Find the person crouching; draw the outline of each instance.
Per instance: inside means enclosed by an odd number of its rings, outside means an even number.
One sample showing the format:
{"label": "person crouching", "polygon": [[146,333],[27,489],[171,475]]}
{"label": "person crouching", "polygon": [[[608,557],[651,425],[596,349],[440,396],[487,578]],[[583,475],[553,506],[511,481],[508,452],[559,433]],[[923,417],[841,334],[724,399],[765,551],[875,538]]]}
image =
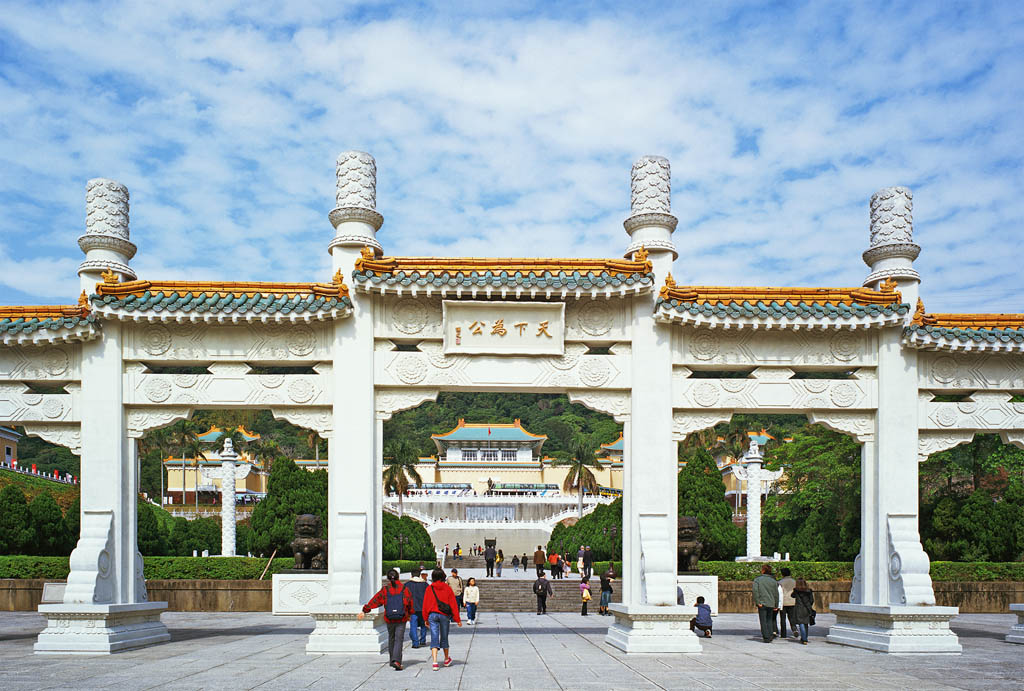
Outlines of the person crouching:
{"label": "person crouching", "polygon": [[709,605],[705,604],[705,598],[699,595],[696,600],[697,615],[690,622],[690,628],[694,633],[698,629],[703,632],[704,637],[710,638],[712,635],[713,622],[711,616],[711,609]]}

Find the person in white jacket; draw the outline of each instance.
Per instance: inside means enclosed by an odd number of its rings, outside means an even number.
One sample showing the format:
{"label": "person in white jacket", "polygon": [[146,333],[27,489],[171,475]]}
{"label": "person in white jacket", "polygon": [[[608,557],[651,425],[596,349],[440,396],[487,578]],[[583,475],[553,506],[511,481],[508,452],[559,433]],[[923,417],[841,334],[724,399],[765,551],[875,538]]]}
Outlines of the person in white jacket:
{"label": "person in white jacket", "polygon": [[468,625],[475,625],[476,617],[480,594],[475,578],[470,577],[464,589],[463,597],[467,612]]}

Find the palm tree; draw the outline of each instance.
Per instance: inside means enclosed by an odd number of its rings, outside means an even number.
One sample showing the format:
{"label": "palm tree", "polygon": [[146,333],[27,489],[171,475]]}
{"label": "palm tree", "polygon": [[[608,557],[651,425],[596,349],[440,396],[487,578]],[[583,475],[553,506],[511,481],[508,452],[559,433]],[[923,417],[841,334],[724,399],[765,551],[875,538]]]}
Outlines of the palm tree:
{"label": "palm tree", "polygon": [[553,466],[569,466],[562,488],[566,493],[577,490],[579,498],[578,511],[579,517],[583,518],[583,495],[585,490],[595,494],[598,490],[598,484],[596,478],[590,468],[595,467],[600,468],[593,446],[581,438],[577,438],[573,443],[571,449],[571,459],[557,459],[551,462]]}
{"label": "palm tree", "polygon": [[269,473],[275,460],[282,455],[281,447],[277,441],[270,439],[262,439],[255,443],[253,456],[254,460],[258,460],[263,471]]}
{"label": "palm tree", "polygon": [[418,456],[413,445],[406,441],[401,441],[393,444],[387,449],[390,453],[384,458],[385,466],[383,472],[383,479],[386,492],[394,491],[398,494],[399,504],[398,517],[402,517],[404,512],[403,499],[404,494],[412,483],[418,485],[422,484],[422,479],[417,470]]}
{"label": "palm tree", "polygon": [[316,466],[319,467],[319,436],[317,432],[313,430],[307,430],[307,443],[314,451]]}
{"label": "palm tree", "polygon": [[161,428],[147,432],[145,436],[138,440],[138,452],[141,459],[154,453],[158,456],[160,479],[160,507],[164,505],[164,479],[165,474],[164,459],[169,456],[172,441],[170,428]]}
{"label": "palm tree", "polygon": [[[186,459],[189,453],[202,454],[201,444],[197,437],[200,431],[199,425],[189,418],[176,424],[170,436],[173,444],[181,449],[182,475],[182,505],[185,506],[185,477]],[[198,513],[198,472],[196,478],[196,504]]]}

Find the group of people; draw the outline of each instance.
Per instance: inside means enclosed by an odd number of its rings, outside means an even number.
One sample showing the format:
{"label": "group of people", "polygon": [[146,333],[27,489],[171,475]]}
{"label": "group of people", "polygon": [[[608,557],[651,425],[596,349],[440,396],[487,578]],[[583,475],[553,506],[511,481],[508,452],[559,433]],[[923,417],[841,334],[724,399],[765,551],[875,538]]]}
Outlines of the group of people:
{"label": "group of people", "polygon": [[[545,564],[550,568],[551,578],[560,580],[567,578],[572,571],[571,553],[560,554],[556,552],[546,553],[539,544],[533,556],[538,572],[542,570]],[[576,562],[577,570],[580,575],[589,579],[593,574],[594,555],[590,547],[581,545],[576,555]],[[527,558],[524,553],[522,560],[524,571],[527,567]]]}
{"label": "group of people", "polygon": [[771,643],[776,636],[787,637],[787,620],[794,638],[799,637],[801,644],[807,645],[809,626],[815,625],[815,616],[813,592],[804,578],[793,579],[789,568],[780,569],[782,577],[779,581],[773,578],[771,564],[764,564],[761,569],[761,574],[753,582],[753,594],[758,611],[761,635],[764,643]]}

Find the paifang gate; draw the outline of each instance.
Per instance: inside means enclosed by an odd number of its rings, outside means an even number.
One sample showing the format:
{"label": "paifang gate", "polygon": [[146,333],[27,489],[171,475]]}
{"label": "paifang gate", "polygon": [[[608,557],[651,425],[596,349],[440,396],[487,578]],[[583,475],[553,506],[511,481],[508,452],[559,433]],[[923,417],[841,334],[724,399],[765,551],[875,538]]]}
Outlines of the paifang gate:
{"label": "paifang gate", "polygon": [[[81,536],[73,555],[64,603],[39,607],[48,621],[35,646],[39,653],[103,653],[169,640],[160,616],[166,603],[148,602],[136,537],[137,439],[148,431],[190,416],[196,408],[265,408],[330,440],[328,604],[317,612],[307,651],[334,653],[378,652],[385,641],[381,622],[355,618],[381,580],[382,423],[394,413],[435,398],[440,391],[566,392],[570,399],[611,415],[624,426],[624,565],[622,597],[606,640],[626,652],[700,652],[700,641],[683,625],[690,611],[676,606],[676,445],[689,434],[725,421],[735,412],[805,413],[811,421],[854,436],[862,444],[862,543],[849,605],[838,605],[829,641],[891,652],[960,652],[958,641],[947,625],[957,609],[937,606],[918,530],[918,459],[972,439],[976,432],[1000,432],[1006,441],[1024,445],[1024,406],[1011,398],[1024,390],[1024,315],[928,314],[920,300],[910,190],[886,187],[871,198],[870,245],[862,256],[870,270],[861,287],[751,288],[678,286],[669,272],[675,257],[668,160],[644,156],[632,168],[632,201],[623,258],[423,258],[388,255],[376,237],[384,219],[376,209],[376,165],[366,152],[344,152],[338,159],[336,208],[330,211],[332,274],[321,282],[194,282],[137,278],[129,263],[137,249],[129,240],[128,191],[110,179],[88,181],[80,298],[70,306],[0,308],[0,420],[80,453],[82,469]],[[204,366],[205,374],[156,374],[150,367]],[[259,374],[252,367],[303,366],[306,374]],[[749,370],[747,378],[714,378],[728,368]],[[25,382],[60,385],[60,393],[40,393]],[[958,402],[934,402],[937,393],[967,394]]]}

